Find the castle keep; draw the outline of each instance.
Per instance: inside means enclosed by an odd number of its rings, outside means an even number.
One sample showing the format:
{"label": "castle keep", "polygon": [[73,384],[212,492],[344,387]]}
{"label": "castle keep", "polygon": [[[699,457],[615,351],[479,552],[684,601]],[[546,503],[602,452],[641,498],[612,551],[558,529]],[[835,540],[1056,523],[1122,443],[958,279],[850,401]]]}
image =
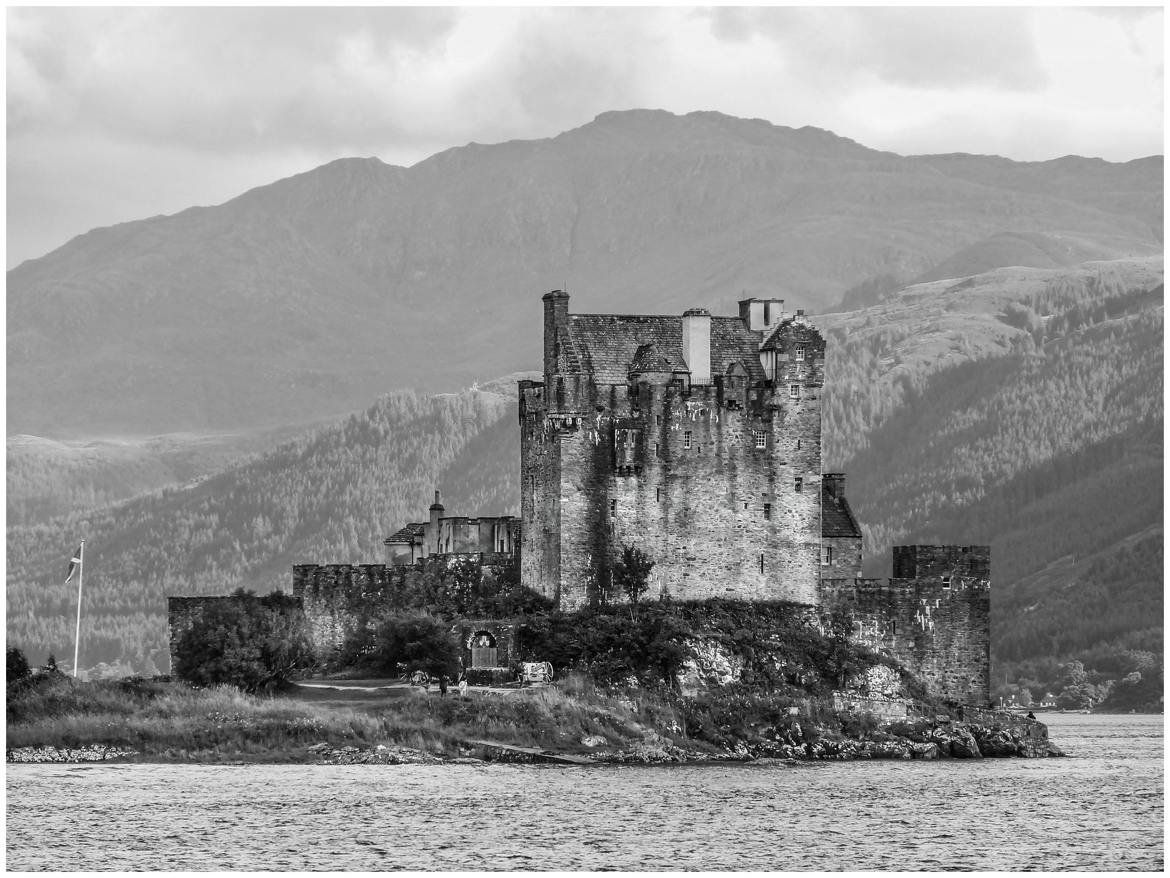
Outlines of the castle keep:
{"label": "castle keep", "polygon": [[609,580],[612,563],[626,544],[641,549],[655,561],[651,595],[684,600],[721,597],[817,604],[822,566],[839,575],[861,575],[861,534],[844,497],[844,476],[822,476],[821,417],[825,341],[802,313],[785,314],[782,300],[744,299],[738,317],[715,317],[699,308],[680,316],[571,315],[568,295],[558,291],[544,295],[544,382],[520,382],[522,582],[571,610],[586,605]]}
{"label": "castle keep", "polygon": [[[478,577],[519,576],[521,583],[570,611],[613,598],[612,570],[624,547],[637,547],[654,561],[647,599],[781,601],[801,606],[821,628],[847,621],[849,638],[895,660],[937,696],[962,704],[985,705],[990,692],[990,552],[988,546],[902,546],[894,548],[892,578],[862,579],[862,533],[846,499],[844,474],[822,472],[822,396],[825,380],[825,340],[801,311],[786,313],[782,299],[744,299],[736,316],[714,316],[700,307],[675,316],[571,314],[568,294],[556,290],[543,297],[543,380],[519,382],[521,518],[448,516],[437,491],[426,522],[410,522],[385,540],[389,564],[294,566],[293,593],[301,602],[319,655],[327,659],[379,607],[388,605],[409,574],[468,568]],[[520,656],[516,626],[505,620],[481,620],[463,625],[467,668],[509,664]],[[180,634],[210,598],[173,597],[169,604],[172,649]]]}

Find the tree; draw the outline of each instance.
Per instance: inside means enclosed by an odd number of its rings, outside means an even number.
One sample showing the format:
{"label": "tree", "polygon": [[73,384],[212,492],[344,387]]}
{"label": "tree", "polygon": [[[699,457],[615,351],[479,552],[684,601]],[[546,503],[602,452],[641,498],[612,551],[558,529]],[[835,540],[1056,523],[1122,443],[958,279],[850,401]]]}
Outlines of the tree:
{"label": "tree", "polygon": [[450,626],[427,614],[416,613],[408,615],[388,617],[377,626],[370,661],[374,669],[387,673],[396,671],[400,664],[412,670],[419,669],[436,676],[442,674],[453,676],[457,673],[462,652],[456,638],[452,635]]}
{"label": "tree", "polygon": [[621,558],[613,565],[613,587],[626,596],[631,604],[637,604],[649,587],[649,575],[655,564],[641,549],[623,544]]}
{"label": "tree", "polygon": [[305,620],[297,599],[277,591],[262,598],[240,588],[231,597],[207,603],[200,617],[180,637],[176,647],[175,675],[198,685],[230,684],[249,692],[281,685],[312,666],[314,658]]}
{"label": "tree", "polygon": [[13,647],[6,647],[6,683],[9,684],[26,678],[31,675],[31,669],[25,656],[20,649]]}

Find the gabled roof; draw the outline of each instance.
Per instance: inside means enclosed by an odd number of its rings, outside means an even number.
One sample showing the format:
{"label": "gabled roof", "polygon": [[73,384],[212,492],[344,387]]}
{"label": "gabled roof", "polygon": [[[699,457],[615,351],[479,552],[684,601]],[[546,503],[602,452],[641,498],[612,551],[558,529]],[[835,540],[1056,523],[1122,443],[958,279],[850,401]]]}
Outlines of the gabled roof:
{"label": "gabled roof", "polygon": [[[642,346],[652,344],[656,353],[672,363],[685,363],[682,353],[682,316],[674,316],[570,314],[568,328],[573,350],[580,359],[583,370],[591,374],[597,384],[625,384],[638,351]],[[759,358],[760,333],[748,330],[739,317],[711,317],[711,371],[713,375],[723,375],[732,362],[742,362],[750,381],[762,381],[765,377]]]}
{"label": "gabled roof", "polygon": [[384,540],[384,544],[399,543],[410,544],[415,537],[419,537],[423,535],[425,531],[425,523],[408,523],[407,525]]}
{"label": "gabled roof", "polygon": [[804,317],[794,315],[783,320],[774,327],[768,334],[766,339],[760,346],[760,350],[783,350],[784,346],[783,342],[785,337],[800,340],[812,340],[823,344],[823,339],[815,326]]}
{"label": "gabled roof", "polygon": [[862,535],[858,523],[851,510],[847,500],[843,497],[838,500],[826,487],[822,486],[822,537],[843,538],[855,538],[860,539]]}

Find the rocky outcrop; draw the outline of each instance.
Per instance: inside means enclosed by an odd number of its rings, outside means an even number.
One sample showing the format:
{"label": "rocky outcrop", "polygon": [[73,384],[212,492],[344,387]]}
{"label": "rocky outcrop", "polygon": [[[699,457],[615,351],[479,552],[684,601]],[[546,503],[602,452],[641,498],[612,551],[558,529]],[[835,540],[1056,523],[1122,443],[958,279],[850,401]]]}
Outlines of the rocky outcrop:
{"label": "rocky outcrop", "polygon": [[353,746],[335,747],[326,743],[319,743],[308,748],[309,752],[314,755],[316,764],[348,765],[353,764],[381,764],[386,765],[409,764],[437,764],[449,761],[435,755],[412,748],[382,745],[371,748],[360,748]]}
{"label": "rocky outcrop", "polygon": [[120,748],[104,745],[89,745],[79,748],[60,748],[51,746],[8,748],[6,752],[6,763],[73,763],[96,762],[127,759],[137,755],[137,751],[126,748]]}

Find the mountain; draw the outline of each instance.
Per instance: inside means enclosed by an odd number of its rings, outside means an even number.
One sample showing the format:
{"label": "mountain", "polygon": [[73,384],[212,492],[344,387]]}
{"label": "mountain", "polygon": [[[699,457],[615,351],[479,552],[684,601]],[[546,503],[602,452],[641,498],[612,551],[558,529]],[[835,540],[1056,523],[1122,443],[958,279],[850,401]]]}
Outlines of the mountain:
{"label": "mountain", "polygon": [[8,431],[65,440],[250,430],[341,416],[391,388],[448,389],[539,363],[541,293],[567,285],[581,311],[679,312],[697,304],[728,314],[744,292],[777,292],[795,306],[821,311],[858,286],[888,294],[911,280],[970,274],[1015,263],[1044,267],[1161,253],[1162,158],[1154,157],[1119,164],[1075,157],[1026,164],[988,155],[898,156],[813,128],[795,129],[721,115],[640,110],[607,114],[554,138],[450,149],[406,169],[372,159],[345,159],[246,193],[224,204],[95,230],[8,272]]}
{"label": "mountain", "polygon": [[[825,469],[847,471],[847,493],[864,530],[870,575],[888,575],[890,544],[933,541],[991,543],[993,563],[993,638],[997,673],[1003,680],[1036,675],[1039,688],[1057,678],[1060,660],[1081,655],[1099,673],[1119,678],[1161,655],[1162,582],[1163,268],[1160,257],[1090,263],[1063,269],[1008,269],[906,287],[867,309],[816,318],[828,338],[825,407]],[[77,534],[88,533],[84,666],[120,661],[122,667],[165,669],[165,595],[290,587],[290,565],[301,562],[380,562],[383,538],[408,521],[423,518],[435,487],[442,488],[447,509],[468,514],[516,513],[519,452],[514,389],[503,381],[457,394],[392,393],[364,412],[314,431],[204,480],[95,509],[8,528],[8,638],[40,658],[50,649],[63,657],[71,646],[75,593],[59,577]]]}

